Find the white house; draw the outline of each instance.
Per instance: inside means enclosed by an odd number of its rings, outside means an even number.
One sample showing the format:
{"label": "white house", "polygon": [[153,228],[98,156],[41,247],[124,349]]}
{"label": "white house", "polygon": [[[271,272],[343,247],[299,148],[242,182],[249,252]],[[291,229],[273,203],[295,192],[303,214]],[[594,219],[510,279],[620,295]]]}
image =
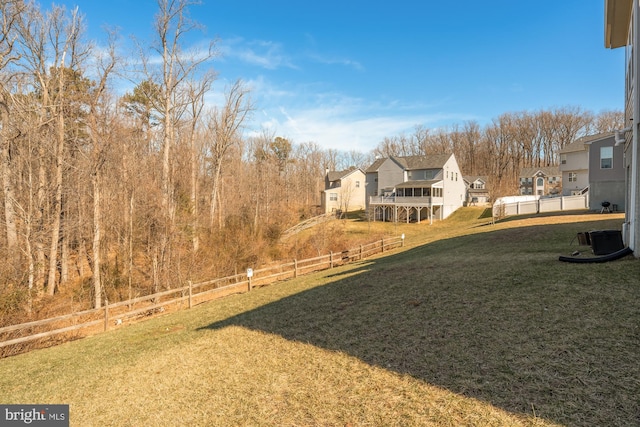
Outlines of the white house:
{"label": "white house", "polygon": [[466,188],[466,203],[469,205],[482,205],[488,203],[490,199],[490,195],[487,183],[487,177],[483,176],[465,176],[463,178]]}
{"label": "white house", "polygon": [[325,188],[321,193],[321,208],[324,213],[329,213],[339,211],[346,212],[366,209],[365,194],[365,174],[361,169],[357,168],[340,171],[332,171],[326,170],[325,177]]}
{"label": "white house", "polygon": [[562,174],[562,195],[565,196],[579,195],[587,192],[589,184],[589,155],[588,146],[585,146],[586,137],[582,137],[567,145],[559,151],[560,159],[559,169]]}
{"label": "white house", "polygon": [[466,187],[454,154],[443,155],[398,157],[394,156],[378,159],[366,170],[367,207],[374,220],[409,221],[419,222],[426,219],[444,219],[464,204],[465,199]]}

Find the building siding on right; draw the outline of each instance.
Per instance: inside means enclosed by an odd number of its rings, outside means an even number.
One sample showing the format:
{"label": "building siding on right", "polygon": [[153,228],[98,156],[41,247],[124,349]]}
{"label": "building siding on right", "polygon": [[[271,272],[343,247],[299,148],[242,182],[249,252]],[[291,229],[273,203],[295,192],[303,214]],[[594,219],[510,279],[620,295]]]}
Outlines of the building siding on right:
{"label": "building siding on right", "polygon": [[624,149],[622,145],[616,146],[614,135],[604,138],[592,141],[587,144],[589,148],[589,202],[591,210],[601,210],[603,202],[608,202],[614,206],[617,211],[625,211],[625,184]]}

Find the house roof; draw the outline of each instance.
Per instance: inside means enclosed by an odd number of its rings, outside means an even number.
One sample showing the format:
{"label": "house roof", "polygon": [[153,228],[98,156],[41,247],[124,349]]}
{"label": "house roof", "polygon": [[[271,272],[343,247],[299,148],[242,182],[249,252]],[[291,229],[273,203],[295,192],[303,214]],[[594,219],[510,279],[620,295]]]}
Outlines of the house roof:
{"label": "house roof", "polygon": [[561,174],[558,166],[550,166],[548,167],[538,167],[522,168],[520,172],[520,177],[531,177],[536,176],[538,172],[542,172],[546,176],[560,176]]}
{"label": "house roof", "polygon": [[609,132],[607,133],[603,133],[591,136],[592,137],[583,137],[585,138],[584,143],[585,145],[589,145],[593,143],[594,142],[599,141],[610,138],[615,138],[615,132]]}
{"label": "house roof", "polygon": [[598,141],[604,139],[613,137],[616,134],[613,132],[606,132],[597,134],[584,136],[567,145],[558,152],[561,154],[575,152],[583,151],[587,148],[584,146],[590,144],[593,142]]}
{"label": "house roof", "polygon": [[469,183],[475,182],[475,181],[479,180],[485,182],[483,183],[487,183],[487,176],[463,176],[463,180]]}
{"label": "house roof", "polygon": [[387,158],[379,158],[375,160],[374,163],[369,166],[365,171],[367,173],[372,173],[377,172],[379,168],[382,164]]}
{"label": "house roof", "polygon": [[559,150],[559,153],[562,154],[576,152],[585,151],[584,142],[581,138],[565,146],[563,149]]}
{"label": "house roof", "polygon": [[405,170],[430,169],[442,169],[451,156],[451,154],[438,154],[440,155],[418,156],[399,157],[393,156],[391,158],[402,166],[403,166]]}
{"label": "house roof", "polygon": [[362,171],[358,168],[353,168],[355,169],[351,169],[340,171],[331,171],[327,172],[327,177],[330,182],[332,182],[340,180],[344,178],[352,173],[358,171]]}
{"label": "house roof", "polygon": [[[442,169],[452,155],[450,154],[438,154],[440,155],[418,156],[390,156],[389,158],[405,170],[434,169]],[[381,158],[376,160],[373,164],[366,169],[367,173],[377,172],[382,163],[388,159],[386,158]]]}
{"label": "house roof", "polygon": [[413,181],[407,181],[396,185],[395,187],[398,188],[411,188],[415,187],[424,188],[429,187],[435,184],[441,183],[443,181],[441,180],[415,180]]}
{"label": "house roof", "polygon": [[628,41],[628,33],[633,0],[605,0],[604,27],[605,48],[618,48],[626,45]]}

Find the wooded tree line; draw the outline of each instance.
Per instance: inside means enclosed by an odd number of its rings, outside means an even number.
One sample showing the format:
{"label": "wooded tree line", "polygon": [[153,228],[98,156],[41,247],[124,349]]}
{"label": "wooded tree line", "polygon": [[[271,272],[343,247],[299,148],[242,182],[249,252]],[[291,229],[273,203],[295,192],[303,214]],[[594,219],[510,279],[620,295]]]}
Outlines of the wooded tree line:
{"label": "wooded tree line", "polygon": [[[293,144],[287,140],[267,133],[251,138],[242,138],[242,127],[253,108],[248,87],[240,80],[224,89],[224,103],[213,108],[204,101],[212,91],[216,76],[210,64],[216,53],[214,44],[196,52],[185,48],[184,37],[198,26],[189,17],[190,0],[159,0],[154,26],[156,39],[129,65],[118,55],[117,34],[110,34],[108,48],[98,48],[87,41],[81,13],[55,6],[45,11],[36,3],[19,0],[1,0],[0,41],[0,173],[2,177],[3,232],[0,238],[0,286],[4,308],[29,307],[33,302],[65,291],[78,300],[89,300],[98,308],[106,298],[129,298],[140,292],[163,289],[200,275],[215,277],[260,261],[267,245],[275,243],[281,228],[317,204],[324,167],[333,161],[314,143]],[[134,89],[119,97],[113,85],[124,76],[136,83]],[[68,286],[79,281],[83,286]]]}
{"label": "wooded tree line", "polygon": [[[372,153],[330,151],[313,142],[296,143],[266,130],[248,138],[243,129],[254,109],[249,88],[239,80],[220,91],[212,65],[217,53],[214,43],[196,52],[186,48],[185,37],[200,27],[189,16],[192,0],[157,0],[153,42],[141,48],[133,63],[119,56],[118,33],[109,33],[108,46],[97,48],[88,38],[81,13],[56,6],[44,10],[37,3],[20,0],[0,0],[0,173],[2,181],[2,232],[0,236],[0,312],[39,310],[58,294],[98,308],[108,300],[125,299],[196,280],[222,276],[273,260],[327,250],[328,239],[287,249],[278,243],[282,231],[299,220],[315,214],[326,168],[338,170],[353,166],[365,169],[377,155],[406,155],[454,152],[465,174],[494,176],[497,188],[509,189],[507,184],[520,166],[557,164],[557,151],[577,136],[621,127],[621,113],[608,112],[595,115],[572,107],[534,113],[506,113],[484,128],[472,121],[440,131],[417,126],[414,134],[385,138]],[[131,90],[120,96],[115,84],[124,78],[135,83]],[[216,90],[224,94],[223,103],[210,106],[206,97]]]}
{"label": "wooded tree line", "polygon": [[514,112],[504,113],[483,127],[473,120],[443,129],[432,130],[423,126],[416,126],[414,133],[385,138],[374,150],[375,155],[385,157],[391,155],[406,156],[454,153],[463,174],[467,176],[486,176],[494,197],[517,194],[519,173],[522,168],[552,166],[559,165],[559,151],[582,136],[611,132],[624,127],[624,116],[622,111],[603,111],[596,114],[577,107],[563,107],[530,112]]}

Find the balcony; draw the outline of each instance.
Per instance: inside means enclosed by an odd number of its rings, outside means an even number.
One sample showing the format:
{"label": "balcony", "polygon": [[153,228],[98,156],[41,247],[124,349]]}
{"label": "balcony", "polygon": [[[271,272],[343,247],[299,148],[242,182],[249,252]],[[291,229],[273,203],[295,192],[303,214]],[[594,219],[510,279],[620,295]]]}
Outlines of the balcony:
{"label": "balcony", "polygon": [[409,196],[402,197],[398,196],[371,196],[369,200],[370,205],[405,206],[417,206],[422,207],[439,206],[443,205],[443,197],[417,196],[413,197]]}

